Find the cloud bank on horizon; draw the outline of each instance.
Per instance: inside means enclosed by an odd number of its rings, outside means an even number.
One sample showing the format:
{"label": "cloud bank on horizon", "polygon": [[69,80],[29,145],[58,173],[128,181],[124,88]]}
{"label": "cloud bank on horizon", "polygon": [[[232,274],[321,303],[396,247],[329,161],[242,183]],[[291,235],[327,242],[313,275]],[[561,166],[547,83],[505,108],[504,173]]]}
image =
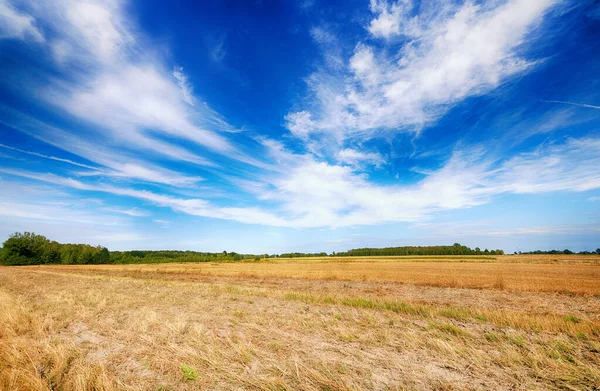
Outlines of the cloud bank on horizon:
{"label": "cloud bank on horizon", "polygon": [[100,242],[113,248],[184,248],[257,252],[342,250],[351,247],[454,242],[512,250],[568,246],[577,249],[595,249],[600,239],[600,204],[594,201],[600,194],[600,98],[598,86],[600,6],[594,1],[543,0],[467,1],[390,1],[316,2],[305,5],[281,2],[172,5],[120,0],[55,0],[42,3],[30,0],[0,0],[0,220],[4,237],[14,230],[33,230],[64,241]]}

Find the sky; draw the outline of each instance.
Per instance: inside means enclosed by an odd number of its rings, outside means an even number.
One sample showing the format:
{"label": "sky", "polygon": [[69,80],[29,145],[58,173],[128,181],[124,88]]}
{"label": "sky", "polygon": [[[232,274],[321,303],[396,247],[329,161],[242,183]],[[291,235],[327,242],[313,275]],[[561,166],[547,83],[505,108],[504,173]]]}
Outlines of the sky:
{"label": "sky", "polygon": [[353,248],[416,245],[461,244],[510,252],[553,249],[594,250],[600,246],[600,5],[596,0],[385,1],[379,0],[181,1],[133,0],[0,0],[0,239],[16,231],[33,231],[60,242],[100,244],[112,250],[145,249],[179,249],[260,253],[341,251]]}

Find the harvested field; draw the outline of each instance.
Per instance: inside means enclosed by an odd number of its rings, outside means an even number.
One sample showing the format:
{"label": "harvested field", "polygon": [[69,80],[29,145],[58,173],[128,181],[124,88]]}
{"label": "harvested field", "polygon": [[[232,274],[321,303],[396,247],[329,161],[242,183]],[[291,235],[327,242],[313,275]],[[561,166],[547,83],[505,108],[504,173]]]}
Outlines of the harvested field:
{"label": "harvested field", "polygon": [[300,259],[250,263],[0,267],[0,390],[234,390],[431,390],[591,390],[600,388],[600,268],[597,257],[537,256],[487,258],[348,258]]}
{"label": "harvested field", "polygon": [[53,266],[51,270],[78,271],[85,270],[113,274],[141,273],[173,275],[177,278],[200,276],[221,276],[271,278],[392,282],[444,287],[460,287],[486,289],[490,288],[524,292],[553,292],[600,295],[600,256],[575,256],[556,255],[522,256],[473,257],[393,257],[371,258],[362,257],[348,258],[315,258],[273,259],[257,262],[235,263],[173,263],[142,265]]}

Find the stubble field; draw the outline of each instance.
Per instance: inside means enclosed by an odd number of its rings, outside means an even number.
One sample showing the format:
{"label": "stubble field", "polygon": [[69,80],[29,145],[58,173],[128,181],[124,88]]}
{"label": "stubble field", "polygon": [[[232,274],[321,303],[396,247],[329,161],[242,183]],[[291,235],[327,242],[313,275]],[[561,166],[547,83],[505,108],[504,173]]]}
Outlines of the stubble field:
{"label": "stubble field", "polygon": [[533,256],[340,258],[281,259],[249,263],[0,267],[0,389],[5,390],[334,390],[600,390],[600,256],[537,255]]}

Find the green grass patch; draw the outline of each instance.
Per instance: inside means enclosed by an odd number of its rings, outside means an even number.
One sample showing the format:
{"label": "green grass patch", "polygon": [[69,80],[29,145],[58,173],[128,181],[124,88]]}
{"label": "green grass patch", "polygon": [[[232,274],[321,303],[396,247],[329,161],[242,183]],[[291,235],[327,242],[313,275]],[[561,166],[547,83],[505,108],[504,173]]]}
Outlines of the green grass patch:
{"label": "green grass patch", "polygon": [[485,338],[488,342],[493,343],[498,343],[500,340],[499,336],[497,334],[490,332],[486,332],[485,334]]}
{"label": "green grass patch", "polygon": [[430,325],[434,328],[451,335],[458,336],[465,336],[469,335],[465,330],[461,329],[461,328],[449,323],[431,323]]}
{"label": "green grass patch", "polygon": [[508,337],[509,342],[517,346],[522,347],[525,345],[526,341],[526,340],[523,336],[519,335],[520,336],[512,336]]}
{"label": "green grass patch", "polygon": [[440,310],[438,314],[444,317],[460,320],[465,320],[474,318],[473,314],[471,310],[464,308],[448,307]]}
{"label": "green grass patch", "polygon": [[196,370],[192,367],[186,364],[181,364],[180,368],[185,379],[188,380],[193,381],[197,380],[198,376],[199,376]]}

